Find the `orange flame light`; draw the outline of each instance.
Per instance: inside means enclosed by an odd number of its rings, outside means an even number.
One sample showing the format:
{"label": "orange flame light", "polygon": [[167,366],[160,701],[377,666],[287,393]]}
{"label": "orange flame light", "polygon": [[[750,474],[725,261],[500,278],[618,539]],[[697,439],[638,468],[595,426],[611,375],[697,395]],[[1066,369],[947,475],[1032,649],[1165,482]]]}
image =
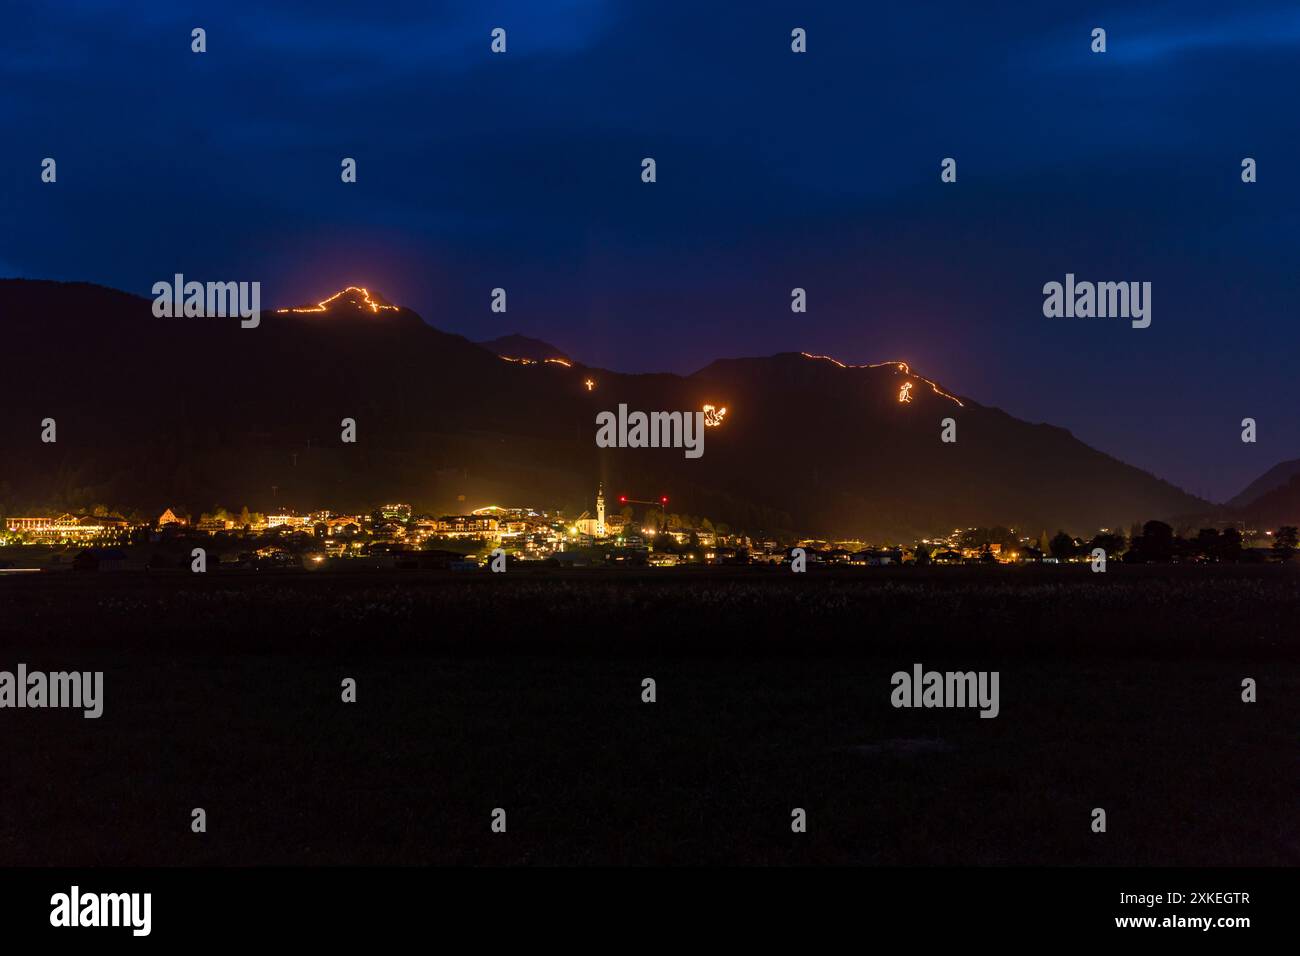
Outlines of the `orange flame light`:
{"label": "orange flame light", "polygon": [[701,407],[704,414],[704,423],[706,427],[716,427],[722,424],[727,412],[726,407],[718,408],[711,404],[705,404]]}
{"label": "orange flame light", "polygon": [[362,287],[349,286],[322,301],[315,306],[290,308],[277,310],[278,314],[288,312],[301,313],[324,312],[331,303],[350,292],[360,293],[361,297],[360,305],[370,308],[373,313],[382,310],[390,310],[397,311],[399,307],[392,305],[385,305],[372,300],[369,291]]}
{"label": "orange flame light", "polygon": [[[497,358],[514,363],[528,365],[541,364],[535,359],[520,357],[515,357],[498,354]],[[567,368],[572,368],[572,363],[565,359],[555,357],[542,360],[545,363],[557,364]]]}
{"label": "orange flame light", "polygon": [[[865,365],[852,365],[844,363],[830,356],[801,352],[802,356],[808,359],[826,361],[844,369],[877,368],[888,366],[894,367],[898,373],[909,376],[929,385],[934,393],[955,403],[960,407],[964,407],[963,403],[953,395],[940,388],[936,382],[910,372],[908,363],[900,361],[890,361]],[[913,383],[909,382],[904,385],[900,391],[899,398],[899,403],[906,403],[911,402],[910,388]]]}

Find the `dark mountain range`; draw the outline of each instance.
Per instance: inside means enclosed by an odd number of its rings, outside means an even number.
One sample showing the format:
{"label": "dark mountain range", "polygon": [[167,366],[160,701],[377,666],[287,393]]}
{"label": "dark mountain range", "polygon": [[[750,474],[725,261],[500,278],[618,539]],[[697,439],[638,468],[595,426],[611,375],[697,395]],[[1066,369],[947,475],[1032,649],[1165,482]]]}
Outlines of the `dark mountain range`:
{"label": "dark mountain range", "polygon": [[571,363],[575,360],[556,347],[544,341],[519,334],[511,334],[477,343],[497,355],[543,361],[553,358],[558,358]]}
{"label": "dark mountain range", "polygon": [[1295,477],[1300,475],[1300,459],[1293,459],[1276,464],[1226,503],[1231,508],[1244,509],[1256,502],[1263,495],[1285,486]]}
{"label": "dark mountain range", "polygon": [[[1036,532],[1062,527],[1078,533],[1155,517],[1209,513],[1208,504],[1080,442],[1063,429],[1027,423],[946,390],[897,362],[858,368],[799,353],[718,361],[692,375],[626,375],[561,361],[509,361],[365,290],[350,289],[310,307],[264,313],[258,328],[241,328],[238,318],[156,318],[150,299],[85,284],[13,280],[0,282],[0,320],[5,331],[0,511],[86,509],[97,504],[155,514],[164,507],[368,510],[389,500],[409,501],[418,511],[458,512],[489,504],[588,509],[598,480],[611,496],[671,497],[670,510],[708,517],[753,531],[908,539],[961,526],[1003,524]],[[620,404],[641,411],[727,408],[719,426],[707,428],[704,456],[689,461],[680,449],[598,449],[595,416]],[[50,417],[57,422],[57,443],[41,443],[41,422]],[[941,419],[955,420],[957,442],[940,442]],[[356,444],[339,440],[345,417],[356,420]]]}
{"label": "dark mountain range", "polygon": [[1275,528],[1283,525],[1300,526],[1300,473],[1293,473],[1285,484],[1273,486],[1267,491],[1240,507],[1237,512],[1248,526],[1260,528]]}

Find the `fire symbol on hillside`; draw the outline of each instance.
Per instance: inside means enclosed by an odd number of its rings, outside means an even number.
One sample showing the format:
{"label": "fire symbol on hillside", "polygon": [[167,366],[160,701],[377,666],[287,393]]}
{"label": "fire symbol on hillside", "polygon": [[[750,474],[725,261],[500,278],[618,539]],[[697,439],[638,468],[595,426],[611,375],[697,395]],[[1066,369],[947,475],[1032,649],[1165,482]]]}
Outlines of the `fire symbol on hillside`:
{"label": "fire symbol on hillside", "polygon": [[704,404],[702,408],[704,415],[704,424],[708,427],[715,427],[721,425],[728,409],[724,407],[718,408],[710,404]]}
{"label": "fire symbol on hillside", "polygon": [[912,386],[912,382],[905,382],[900,390],[898,399],[900,403],[910,403],[912,400],[910,393]]}
{"label": "fire symbol on hillside", "polygon": [[389,310],[398,311],[398,307],[388,303],[377,295],[373,297],[365,287],[348,286],[344,289],[312,306],[278,309],[277,313],[293,312],[297,313],[324,312],[328,310],[332,303],[342,298],[345,303],[349,303],[359,308],[367,308],[376,313],[382,310]]}

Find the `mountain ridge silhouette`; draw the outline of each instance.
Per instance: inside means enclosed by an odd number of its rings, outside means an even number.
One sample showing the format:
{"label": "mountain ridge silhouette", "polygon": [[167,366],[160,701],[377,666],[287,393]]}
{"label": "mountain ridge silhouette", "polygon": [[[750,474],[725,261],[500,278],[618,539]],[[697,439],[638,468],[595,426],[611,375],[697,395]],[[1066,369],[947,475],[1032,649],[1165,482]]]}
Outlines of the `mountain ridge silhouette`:
{"label": "mountain ridge silhouette", "polygon": [[[1080,534],[1141,520],[1208,513],[1215,507],[1148,473],[1090,447],[1057,426],[1024,422],[930,381],[899,361],[856,367],[801,353],[717,360],[692,374],[625,374],[569,362],[505,361],[490,348],[435,327],[404,306],[376,310],[347,297],[325,311],[265,311],[258,329],[243,329],[233,318],[154,318],[149,298],[89,284],[0,279],[0,305],[11,355],[6,402],[0,437],[14,455],[0,482],[0,506],[9,511],[106,505],[160,511],[165,506],[367,510],[384,501],[409,501],[420,511],[452,513],[491,503],[588,510],[599,482],[608,496],[671,497],[671,508],[752,531],[901,540],[972,526],[1007,525],[1036,533],[1061,527]],[[595,415],[623,404],[632,410],[694,411],[709,403],[729,410],[721,427],[706,429],[704,457],[689,462],[679,449],[597,449]],[[40,442],[40,422],[49,416],[57,421],[58,443]],[[357,443],[339,441],[344,418],[356,421]],[[955,419],[957,442],[941,443],[941,421]]]}

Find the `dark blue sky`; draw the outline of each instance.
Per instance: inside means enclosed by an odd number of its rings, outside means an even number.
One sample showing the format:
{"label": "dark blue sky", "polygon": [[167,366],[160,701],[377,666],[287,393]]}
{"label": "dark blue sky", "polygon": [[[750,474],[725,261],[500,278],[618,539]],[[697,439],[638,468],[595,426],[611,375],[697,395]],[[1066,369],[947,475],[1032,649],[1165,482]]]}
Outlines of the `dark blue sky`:
{"label": "dark blue sky", "polygon": [[[1294,3],[915,4],[541,0],[404,3],[8,3],[0,21],[0,275],[89,280],[137,292],[178,271],[197,279],[260,280],[270,306],[313,300],[348,283],[368,285],[442,328],[480,339],[515,331],[544,338],[587,362],[623,370],[692,371],[716,357],[808,350],[855,362],[903,359],[950,389],[1030,420],[1058,423],[1098,447],[1204,495],[1226,498],[1278,460],[1300,456],[1296,229],[1300,218],[1300,8]],[[1082,279],[1152,281],[1153,326],[1137,331],[1121,320],[1043,318],[1041,286],[1070,271]],[[508,289],[508,315],[488,311],[491,287]],[[791,287],[808,289],[809,314],[789,312]],[[809,53],[790,53],[790,28],[808,29]],[[341,157],[358,159],[359,183],[340,183]],[[1241,443],[1239,421],[1259,419],[1259,444]],[[1107,28],[1108,53],[1088,52],[1092,27]],[[39,183],[39,162],[57,158],[59,183]],[[509,53],[489,53],[489,31],[507,29]],[[1258,159],[1259,183],[1240,183],[1242,157]],[[957,158],[958,183],[939,182],[939,161]],[[208,30],[208,53],[189,52],[193,26]],[[640,183],[642,157],[656,157],[659,182]]]}

